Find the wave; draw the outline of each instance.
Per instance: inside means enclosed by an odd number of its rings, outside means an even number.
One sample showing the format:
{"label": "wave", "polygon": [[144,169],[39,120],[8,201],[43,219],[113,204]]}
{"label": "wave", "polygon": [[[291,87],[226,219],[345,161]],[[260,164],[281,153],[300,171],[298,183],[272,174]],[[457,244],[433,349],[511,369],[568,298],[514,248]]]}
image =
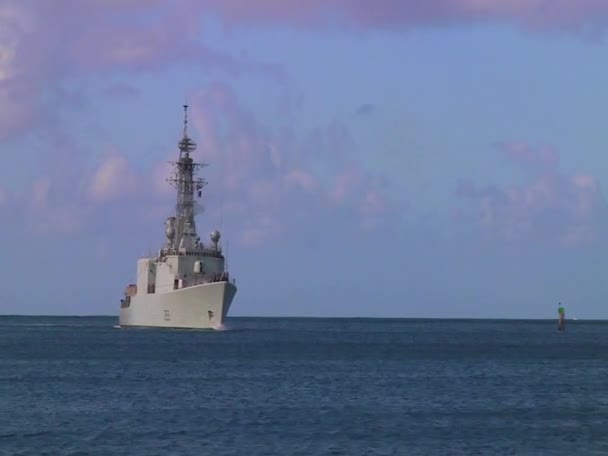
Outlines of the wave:
{"label": "wave", "polygon": [[103,326],[99,325],[85,324],[64,324],[56,323],[58,324],[52,323],[0,323],[0,327],[80,327],[78,328],[87,327],[94,327],[98,328]]}

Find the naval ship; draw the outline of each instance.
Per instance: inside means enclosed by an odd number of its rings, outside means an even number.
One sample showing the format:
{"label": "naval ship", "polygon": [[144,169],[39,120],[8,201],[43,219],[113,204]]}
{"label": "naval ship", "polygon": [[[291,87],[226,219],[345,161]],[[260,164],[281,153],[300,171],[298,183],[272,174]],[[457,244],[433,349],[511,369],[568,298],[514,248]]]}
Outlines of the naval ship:
{"label": "naval ship", "polygon": [[195,219],[198,207],[195,197],[201,198],[203,188],[207,183],[204,179],[196,177],[198,168],[206,167],[207,163],[195,163],[190,154],[196,149],[196,144],[188,135],[188,106],[184,105],[184,124],[183,135],[178,144],[180,158],[172,163],[175,171],[166,179],[177,191],[176,215],[168,217],[165,222],[166,243],[155,256],[140,258],[137,262],[136,283],[127,285],[120,307],[119,327],[149,327],[217,329],[223,325],[237,290],[234,279],[230,278],[220,243],[220,232],[214,229],[210,234],[210,243],[203,243],[197,234]]}

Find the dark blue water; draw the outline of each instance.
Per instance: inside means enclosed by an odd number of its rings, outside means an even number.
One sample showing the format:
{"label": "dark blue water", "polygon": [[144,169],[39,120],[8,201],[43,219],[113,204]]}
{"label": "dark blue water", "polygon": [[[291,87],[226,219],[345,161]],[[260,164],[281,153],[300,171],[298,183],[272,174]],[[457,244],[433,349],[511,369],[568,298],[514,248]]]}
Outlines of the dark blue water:
{"label": "dark blue water", "polygon": [[0,317],[0,454],[13,455],[351,455],[608,454],[608,322],[569,322],[566,333],[557,332],[555,321],[465,321],[322,319],[230,319],[225,331],[117,330],[114,318]]}

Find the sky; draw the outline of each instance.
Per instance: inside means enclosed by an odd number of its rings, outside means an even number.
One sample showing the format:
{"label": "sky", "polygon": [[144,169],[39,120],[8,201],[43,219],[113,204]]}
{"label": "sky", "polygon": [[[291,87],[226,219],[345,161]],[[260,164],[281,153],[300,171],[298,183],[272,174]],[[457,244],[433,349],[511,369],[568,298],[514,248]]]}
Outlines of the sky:
{"label": "sky", "polygon": [[135,280],[137,258],[157,251],[164,243],[164,220],[174,212],[175,195],[166,181],[182,130],[182,104],[190,105],[189,135],[198,143],[195,158],[208,164],[201,174],[208,181],[197,225],[203,242],[214,228],[220,229],[230,272],[239,286],[231,316],[462,318],[557,318],[557,302],[564,303],[568,318],[608,319],[608,214],[604,189],[608,184],[608,39],[608,3],[603,0],[313,0],[84,0],[0,0],[0,214],[2,220],[0,314],[117,315],[124,287]]}

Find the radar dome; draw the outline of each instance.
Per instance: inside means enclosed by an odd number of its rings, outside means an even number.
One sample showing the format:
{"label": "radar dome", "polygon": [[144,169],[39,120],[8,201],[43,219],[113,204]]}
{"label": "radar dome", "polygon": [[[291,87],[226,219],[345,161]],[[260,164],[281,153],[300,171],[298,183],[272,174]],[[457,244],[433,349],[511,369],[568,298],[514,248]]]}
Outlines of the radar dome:
{"label": "radar dome", "polygon": [[175,217],[168,217],[165,223],[166,227],[166,228],[165,232],[168,239],[172,240],[174,238],[175,234]]}
{"label": "radar dome", "polygon": [[217,230],[213,230],[210,235],[211,241],[215,244],[217,244],[219,242],[221,235],[219,231]]}

